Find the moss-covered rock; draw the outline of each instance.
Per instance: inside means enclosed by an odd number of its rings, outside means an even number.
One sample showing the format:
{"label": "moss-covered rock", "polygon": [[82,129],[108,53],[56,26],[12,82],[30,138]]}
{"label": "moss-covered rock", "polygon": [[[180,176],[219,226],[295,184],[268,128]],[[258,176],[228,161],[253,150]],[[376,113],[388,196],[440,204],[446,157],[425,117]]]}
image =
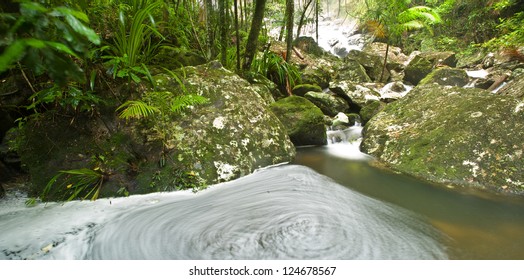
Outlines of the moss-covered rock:
{"label": "moss-covered rock", "polygon": [[503,88],[498,91],[498,94],[502,95],[506,95],[513,96],[519,98],[520,98],[524,97],[524,74],[521,74],[506,84]]}
{"label": "moss-covered rock", "polygon": [[362,123],[362,124],[366,124],[371,118],[377,114],[384,108],[386,104],[380,101],[376,100],[372,100],[367,104],[360,110],[360,115]]}
{"label": "moss-covered rock", "polygon": [[295,86],[292,91],[293,95],[301,96],[303,97],[306,93],[311,92],[322,92],[322,90],[318,85],[312,84],[302,84]]}
{"label": "moss-covered rock", "polygon": [[350,81],[354,83],[366,83],[372,81],[366,72],[366,70],[358,61],[354,60],[346,60],[343,66],[337,70],[337,73],[335,79],[337,81]]}
{"label": "moss-covered rock", "polygon": [[365,68],[367,74],[371,79],[372,81],[377,82],[385,82],[389,80],[390,75],[388,70],[382,71],[383,67],[383,59],[379,56],[374,54],[356,50],[351,50],[348,55],[345,59],[345,61],[356,61]]}
{"label": "moss-covered rock", "polygon": [[347,102],[342,98],[333,94],[331,94],[320,92],[307,92],[304,97],[309,100],[317,106],[326,115],[332,117],[336,115],[340,112],[346,112],[349,110],[349,106]]}
{"label": "moss-covered rock", "polygon": [[293,41],[293,46],[297,47],[297,48],[306,52],[309,54],[312,54],[318,56],[322,56],[326,54],[326,53],[317,43],[313,38],[305,36],[302,36]]}
{"label": "moss-covered rock", "polygon": [[303,97],[295,96],[289,96],[274,103],[269,107],[281,121],[285,125],[292,142],[297,146],[310,145],[326,145],[327,143],[325,120],[324,116],[321,110],[310,101]]}
{"label": "moss-covered rock", "polygon": [[[174,190],[188,188],[199,188],[206,185],[231,180],[250,173],[258,168],[293,160],[295,149],[288,136],[285,127],[267,107],[264,100],[250,84],[233,73],[221,67],[219,63],[214,62],[205,65],[184,68],[184,86],[187,92],[208,98],[208,104],[193,106],[179,114],[166,113],[139,120],[122,121],[116,117],[115,108],[106,108],[99,118],[84,116],[69,118],[54,115],[50,112],[42,114],[28,123],[24,131],[19,152],[31,176],[33,188],[32,195],[40,195],[48,182],[59,170],[88,169],[100,174],[103,181],[100,197]],[[169,75],[156,75],[155,79],[158,83],[157,90],[178,96],[183,90],[175,78]],[[65,189],[50,193],[48,199],[64,199]]]}
{"label": "moss-covered rock", "polygon": [[433,63],[427,59],[420,55],[416,55],[409,63],[406,67],[404,73],[405,73],[404,80],[411,83],[411,84],[416,85],[433,70]]}
{"label": "moss-covered rock", "polygon": [[350,107],[350,111],[355,113],[359,113],[362,108],[367,105],[371,101],[380,99],[380,93],[375,90],[365,87],[361,85],[352,83],[348,81],[341,81],[334,83],[330,86],[330,90],[334,93],[343,98],[348,103]]}
{"label": "moss-covered rock", "polygon": [[420,55],[431,62],[434,66],[438,65],[443,66],[448,66],[453,68],[457,66],[458,59],[457,58],[455,53],[450,51],[447,51],[443,52],[425,52]]}
{"label": "moss-covered rock", "polygon": [[467,75],[466,71],[462,69],[446,68],[439,68],[433,71],[419,82],[420,85],[435,83],[445,86],[455,86],[462,87],[468,84],[469,80],[469,76]]}
{"label": "moss-covered rock", "polygon": [[387,105],[384,109],[368,122],[364,129],[364,139],[361,147],[363,151],[386,163],[397,170],[433,181],[455,185],[471,186],[494,191],[524,194],[524,147],[521,142],[524,137],[524,101],[508,96],[496,96],[487,91],[471,88],[445,87],[432,84],[417,87],[402,99]]}

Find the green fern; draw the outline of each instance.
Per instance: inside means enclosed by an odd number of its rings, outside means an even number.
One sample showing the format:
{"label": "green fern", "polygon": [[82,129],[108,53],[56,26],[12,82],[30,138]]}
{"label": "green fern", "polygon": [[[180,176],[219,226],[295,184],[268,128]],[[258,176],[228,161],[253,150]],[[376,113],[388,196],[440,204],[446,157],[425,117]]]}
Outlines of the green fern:
{"label": "green fern", "polygon": [[202,96],[189,94],[190,95],[184,95],[175,97],[171,102],[171,111],[176,114],[180,114],[183,110],[195,105],[201,105],[206,103],[210,100]]}
{"label": "green fern", "polygon": [[139,119],[146,118],[156,113],[160,113],[160,109],[158,107],[152,106],[140,100],[130,100],[127,101],[117,108],[117,111],[120,111],[119,117],[127,120],[132,119]]}

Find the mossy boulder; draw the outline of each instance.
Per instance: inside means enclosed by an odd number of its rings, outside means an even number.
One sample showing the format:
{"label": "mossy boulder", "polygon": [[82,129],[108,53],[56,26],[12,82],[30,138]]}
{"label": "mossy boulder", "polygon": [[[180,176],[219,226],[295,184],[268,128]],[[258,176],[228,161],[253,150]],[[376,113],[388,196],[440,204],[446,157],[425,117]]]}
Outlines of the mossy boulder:
{"label": "mossy boulder", "polygon": [[469,80],[469,76],[467,75],[466,71],[462,69],[446,68],[439,68],[433,71],[419,82],[420,85],[434,83],[445,86],[453,86],[462,87],[468,84]]}
{"label": "mossy boulder", "polygon": [[285,126],[291,140],[296,146],[313,145],[326,145],[327,143],[326,128],[324,115],[321,110],[310,101],[303,97],[297,96],[290,96],[271,104],[270,108]]}
{"label": "mossy boulder", "polygon": [[319,108],[320,108],[323,113],[328,116],[333,117],[340,112],[346,112],[349,110],[349,106],[347,102],[342,98],[333,94],[326,93],[320,92],[307,92],[304,97],[309,100],[313,103]]}
{"label": "mossy boulder", "polygon": [[350,81],[356,83],[366,83],[372,81],[366,72],[366,70],[358,61],[354,60],[346,60],[342,67],[338,69],[335,78],[336,81]]}
{"label": "mossy boulder", "polygon": [[432,181],[452,185],[473,187],[498,192],[514,193],[524,195],[524,148],[521,143],[524,138],[524,101],[510,96],[496,96],[485,90],[470,88],[447,87],[434,84],[430,84],[417,87],[402,99],[388,105],[365,125],[362,150],[397,170]]}
{"label": "mossy boulder", "polygon": [[524,97],[524,74],[521,74],[509,82],[502,88],[498,91],[498,94],[502,95],[506,95],[513,96],[519,98],[520,98]]}
{"label": "mossy boulder", "polygon": [[309,54],[312,54],[318,56],[322,56],[326,54],[326,53],[317,43],[312,37],[303,36],[298,38],[293,41],[293,46],[297,47],[297,48],[306,52]]}
{"label": "mossy boulder", "polygon": [[359,113],[361,109],[365,106],[370,102],[374,100],[378,101],[380,98],[380,93],[375,90],[368,88],[364,86],[347,81],[341,81],[334,83],[330,86],[330,90],[337,95],[343,98],[349,104],[350,108],[350,112]]}
{"label": "mossy boulder", "polygon": [[382,71],[383,67],[383,59],[379,56],[374,54],[361,51],[357,50],[351,50],[345,58],[344,60],[349,62],[351,61],[355,61],[362,65],[366,71],[367,75],[371,78],[372,81],[377,82],[385,82],[389,79],[390,75],[388,70]]}
{"label": "mossy boulder", "polygon": [[[173,114],[168,112],[139,120],[124,121],[115,116],[115,107],[104,108],[99,117],[84,115],[73,118],[65,118],[50,112],[42,114],[27,124],[21,139],[20,155],[31,176],[32,184],[32,195],[39,195],[49,180],[61,170],[80,169],[89,169],[101,174],[104,182],[101,189],[100,197],[114,196],[191,188],[197,189],[207,185],[231,180],[250,173],[259,168],[293,160],[295,149],[287,134],[286,129],[273,113],[267,108],[266,103],[249,82],[222,67],[219,63],[213,62],[205,65],[184,68],[184,86],[187,92],[205,97],[210,101],[205,104],[192,106],[181,113]],[[172,75],[161,74],[154,77],[158,84],[157,91],[177,96],[184,90]],[[47,199],[64,199],[63,192],[59,189]]]}
{"label": "mossy boulder", "polygon": [[433,63],[434,66],[438,65],[443,66],[448,66],[453,68],[457,66],[458,60],[455,53],[450,51],[446,51],[442,52],[425,52],[421,54],[421,56]]}
{"label": "mossy boulder", "polygon": [[371,100],[370,102],[363,107],[360,111],[360,115],[362,123],[362,124],[366,124],[371,118],[377,114],[384,108],[386,104],[383,102],[376,100]]}
{"label": "mossy boulder", "polygon": [[421,55],[417,55],[413,57],[413,58],[406,67],[404,71],[405,75],[404,80],[414,85],[416,85],[424,78],[430,73],[432,72],[434,66],[432,62],[425,58]]}
{"label": "mossy boulder", "polygon": [[306,93],[311,92],[322,92],[322,90],[318,85],[314,84],[302,84],[295,86],[292,90],[293,95],[301,96],[303,97]]}

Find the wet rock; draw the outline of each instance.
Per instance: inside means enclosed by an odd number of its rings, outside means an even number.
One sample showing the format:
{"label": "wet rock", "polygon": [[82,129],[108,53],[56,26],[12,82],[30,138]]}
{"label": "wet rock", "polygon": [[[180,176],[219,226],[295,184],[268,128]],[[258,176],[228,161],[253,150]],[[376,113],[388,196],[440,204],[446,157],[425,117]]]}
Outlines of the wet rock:
{"label": "wet rock", "polygon": [[285,126],[291,140],[296,146],[311,145],[326,145],[327,143],[326,128],[324,116],[321,110],[310,101],[303,97],[295,96],[291,96],[279,100],[271,105],[270,108]]}
{"label": "wet rock", "polygon": [[438,68],[432,72],[419,82],[420,85],[434,83],[444,86],[453,86],[462,87],[467,85],[469,81],[469,77],[465,70],[460,69],[446,68]]}
{"label": "wet rock", "polygon": [[347,102],[342,98],[333,94],[326,93],[320,92],[307,92],[304,97],[309,100],[313,103],[319,108],[320,108],[325,115],[333,117],[340,112],[346,112],[349,110],[349,106]]}
{"label": "wet rock", "polygon": [[394,169],[435,182],[478,188],[498,192],[524,194],[524,147],[522,141],[524,134],[524,103],[521,99],[510,96],[497,96],[487,91],[473,88],[464,88],[440,86],[434,83],[417,87],[402,99],[388,105],[368,122],[364,129],[364,139],[361,147],[363,151],[375,157]]}
{"label": "wet rock", "polygon": [[421,55],[416,55],[409,63],[406,67],[404,73],[405,73],[404,80],[414,85],[416,85],[433,70],[433,63],[428,60]]}

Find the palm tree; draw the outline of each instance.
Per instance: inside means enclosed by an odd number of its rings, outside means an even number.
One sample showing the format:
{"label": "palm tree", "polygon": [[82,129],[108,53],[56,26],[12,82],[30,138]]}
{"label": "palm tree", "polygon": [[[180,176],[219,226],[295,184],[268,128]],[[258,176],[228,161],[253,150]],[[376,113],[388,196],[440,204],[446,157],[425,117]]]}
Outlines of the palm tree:
{"label": "palm tree", "polygon": [[386,67],[389,49],[390,44],[398,44],[404,33],[425,28],[430,32],[432,32],[431,26],[442,21],[436,10],[430,7],[424,6],[414,6],[410,7],[412,0],[382,0],[374,1],[366,0],[367,11],[365,16],[367,28],[378,38],[385,39],[386,43],[386,50],[383,69],[380,78],[381,82]]}

